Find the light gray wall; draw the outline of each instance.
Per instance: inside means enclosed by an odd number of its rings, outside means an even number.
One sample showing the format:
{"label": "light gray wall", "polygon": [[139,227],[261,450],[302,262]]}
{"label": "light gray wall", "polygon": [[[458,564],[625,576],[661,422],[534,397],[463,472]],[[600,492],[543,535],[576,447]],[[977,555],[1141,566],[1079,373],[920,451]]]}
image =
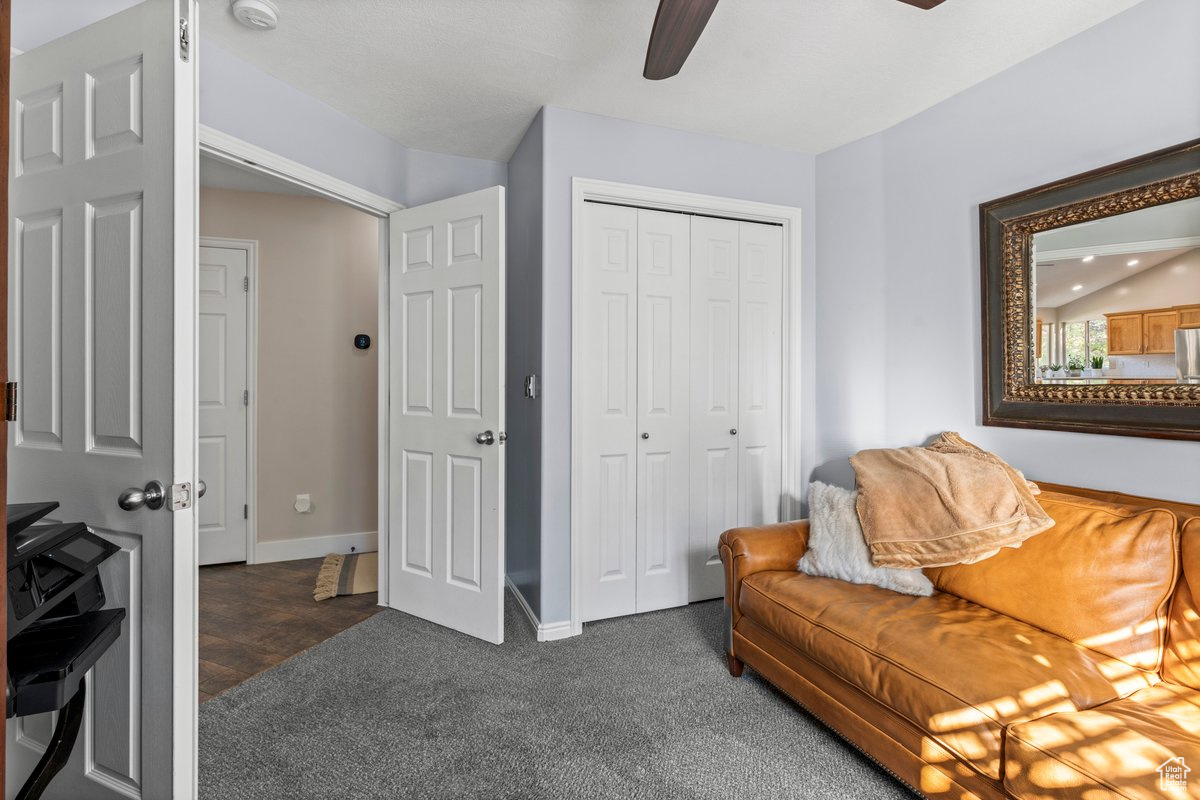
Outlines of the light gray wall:
{"label": "light gray wall", "polygon": [[11,46],[23,52],[30,50],[134,6],[143,0],[12,0]]}
{"label": "light gray wall", "polygon": [[[994,451],[1034,478],[1195,502],[1200,501],[1200,444],[981,426],[980,307],[978,205],[992,199],[1200,136],[1200,51],[1193,40],[1200,27],[1200,4],[1190,0],[1147,1],[878,135],[818,156],[821,251],[817,277],[826,321],[816,333],[821,350],[840,334],[837,319],[862,324],[855,297],[836,298],[825,291],[828,280],[865,252],[884,254],[874,265],[859,265],[861,285],[884,285],[884,359],[874,354],[868,361],[885,415],[885,439],[890,446],[916,444],[943,430],[954,430]],[[861,388],[823,374],[818,380],[818,408],[835,409],[861,401],[854,396]],[[883,185],[883,226],[874,212],[863,221],[855,186]],[[848,456],[858,443],[849,441],[821,452],[824,459]]]}
{"label": "light gray wall", "polygon": [[542,303],[543,121],[539,112],[508,164],[507,273],[507,342],[506,407],[508,439],[506,461],[506,573],[537,615],[541,609],[540,531],[541,501],[541,399],[531,400],[524,397],[524,382],[526,375],[541,375]]}
{"label": "light gray wall", "polygon": [[[800,319],[806,394],[802,399],[806,433],[815,418],[812,392],[814,311],[813,266],[815,261],[813,211],[815,192],[814,157],[710,136],[551,107],[543,109],[545,161],[545,199],[543,219],[543,369],[544,375],[541,532],[542,622],[557,622],[569,619],[570,578],[571,178],[585,177],[800,207],[802,211],[801,247],[803,311]],[[805,434],[805,464],[811,461],[810,435]]]}
{"label": "light gray wall", "polygon": [[210,41],[200,41],[200,122],[402,204],[411,206],[507,182],[507,164],[497,162],[433,153],[406,147],[282,81]]}
{"label": "light gray wall", "polygon": [[888,258],[884,235],[883,136],[877,135],[816,158],[816,190],[819,207],[816,219],[816,283],[819,300],[816,305],[815,386],[817,424],[813,432],[815,451],[813,479],[853,487],[854,475],[845,456],[860,449],[889,446],[886,436],[886,405],[880,379],[881,370],[890,355],[886,327],[886,302],[883,266]]}

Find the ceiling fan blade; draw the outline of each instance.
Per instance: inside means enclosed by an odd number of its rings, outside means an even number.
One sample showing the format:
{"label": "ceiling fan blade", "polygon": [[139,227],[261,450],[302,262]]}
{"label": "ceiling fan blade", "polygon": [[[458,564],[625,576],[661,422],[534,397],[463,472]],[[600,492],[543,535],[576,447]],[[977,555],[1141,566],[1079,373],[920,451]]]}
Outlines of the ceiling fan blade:
{"label": "ceiling fan blade", "polygon": [[651,80],[661,80],[676,75],[686,60],[704,29],[716,5],[718,0],[660,0],[649,42],[643,76]]}
{"label": "ceiling fan blade", "polygon": [[941,4],[945,0],[900,0],[900,1],[921,9],[928,10],[932,9]]}

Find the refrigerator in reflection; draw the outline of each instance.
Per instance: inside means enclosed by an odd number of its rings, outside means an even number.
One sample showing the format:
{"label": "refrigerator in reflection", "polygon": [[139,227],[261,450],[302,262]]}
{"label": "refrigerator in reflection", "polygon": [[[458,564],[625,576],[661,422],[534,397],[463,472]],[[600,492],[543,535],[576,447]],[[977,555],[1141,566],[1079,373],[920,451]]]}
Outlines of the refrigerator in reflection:
{"label": "refrigerator in reflection", "polygon": [[1200,328],[1177,330],[1175,336],[1175,346],[1177,382],[1200,384]]}

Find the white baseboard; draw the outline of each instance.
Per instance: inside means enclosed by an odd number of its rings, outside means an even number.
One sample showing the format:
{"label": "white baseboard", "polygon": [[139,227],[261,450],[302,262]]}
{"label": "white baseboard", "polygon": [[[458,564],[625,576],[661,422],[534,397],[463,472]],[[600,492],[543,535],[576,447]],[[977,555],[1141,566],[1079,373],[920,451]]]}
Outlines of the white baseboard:
{"label": "white baseboard", "polygon": [[526,598],[507,575],[505,581],[507,588],[513,593],[519,604],[533,625],[538,642],[559,640],[573,635],[570,621],[545,624],[541,623],[529,605]]}
{"label": "white baseboard", "polygon": [[347,554],[353,551],[357,553],[376,551],[378,547],[378,535],[375,531],[325,535],[324,536],[271,541],[259,541],[255,547],[255,563],[265,563],[321,557],[331,553]]}
{"label": "white baseboard", "polygon": [[543,624],[539,625],[538,630],[538,641],[552,641],[564,639],[575,635],[572,630],[570,621],[562,621],[562,622]]}

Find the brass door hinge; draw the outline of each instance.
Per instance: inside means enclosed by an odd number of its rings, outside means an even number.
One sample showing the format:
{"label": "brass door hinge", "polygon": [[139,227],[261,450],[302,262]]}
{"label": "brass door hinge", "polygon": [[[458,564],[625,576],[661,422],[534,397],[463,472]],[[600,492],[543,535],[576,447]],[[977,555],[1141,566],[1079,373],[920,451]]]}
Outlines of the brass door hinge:
{"label": "brass door hinge", "polygon": [[18,394],[18,384],[15,382],[8,382],[5,386],[5,403],[4,420],[10,422],[15,422],[17,418]]}

